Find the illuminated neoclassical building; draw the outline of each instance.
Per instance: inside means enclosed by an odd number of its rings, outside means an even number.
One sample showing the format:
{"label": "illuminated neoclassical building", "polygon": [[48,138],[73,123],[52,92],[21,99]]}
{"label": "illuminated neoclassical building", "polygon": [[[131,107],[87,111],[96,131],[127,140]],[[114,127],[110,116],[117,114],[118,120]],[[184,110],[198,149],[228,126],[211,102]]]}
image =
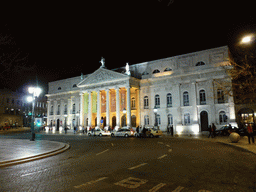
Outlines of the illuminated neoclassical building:
{"label": "illuminated neoclassical building", "polygon": [[186,54],[163,59],[125,66],[120,68],[110,70],[106,68],[104,59],[101,60],[101,65],[94,73],[52,82],[49,83],[48,104],[48,125],[55,127],[56,130],[66,125],[72,128],[75,126],[96,127],[105,127],[118,128],[124,126],[132,127],[153,125],[157,124],[161,130],[165,131],[168,125],[173,125],[176,132],[186,134],[206,131],[209,124],[214,123],[218,127],[230,123],[235,124],[235,114],[233,97],[225,94],[225,90],[231,87],[231,81],[223,66],[228,65],[228,47],[224,46],[207,50]]}

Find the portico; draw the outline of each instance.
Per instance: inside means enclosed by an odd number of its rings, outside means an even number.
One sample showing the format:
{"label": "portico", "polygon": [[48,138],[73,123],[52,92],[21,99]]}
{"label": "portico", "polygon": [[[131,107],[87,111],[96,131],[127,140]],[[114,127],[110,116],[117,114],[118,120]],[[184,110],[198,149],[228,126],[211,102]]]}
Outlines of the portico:
{"label": "portico", "polygon": [[[94,127],[105,128],[103,127],[119,128],[122,126],[129,126],[127,127],[135,126],[139,124],[139,107],[134,106],[139,104],[139,91],[137,91],[139,88],[139,83],[137,79],[129,76],[129,75],[122,74],[103,68],[99,68],[87,78],[77,85],[80,89],[80,125],[87,127]],[[131,101],[132,97],[135,101],[133,108],[132,110],[131,106]],[[132,115],[135,119],[132,124],[131,119]]]}

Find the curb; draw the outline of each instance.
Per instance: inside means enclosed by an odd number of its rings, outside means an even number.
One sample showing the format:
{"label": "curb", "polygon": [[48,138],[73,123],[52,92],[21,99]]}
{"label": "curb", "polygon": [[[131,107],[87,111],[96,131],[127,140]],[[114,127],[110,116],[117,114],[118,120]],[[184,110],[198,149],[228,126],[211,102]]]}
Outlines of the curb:
{"label": "curb", "polygon": [[[256,152],[252,151],[251,150],[244,147],[235,145],[231,143],[227,143],[222,141],[209,141],[201,138],[185,137],[180,136],[182,137],[177,137],[173,136],[173,138],[185,139],[198,140],[204,141],[206,142],[210,142],[222,144],[226,145],[231,146],[240,150],[255,154],[256,156]],[[167,135],[164,136],[168,137]]]}
{"label": "curb", "polygon": [[37,160],[48,157],[55,155],[56,155],[65,151],[69,149],[70,147],[70,145],[69,144],[65,144],[64,146],[58,149],[48,152],[33,156],[19,159],[9,160],[0,162],[0,167],[12,166],[13,165],[24,163],[32,161]]}

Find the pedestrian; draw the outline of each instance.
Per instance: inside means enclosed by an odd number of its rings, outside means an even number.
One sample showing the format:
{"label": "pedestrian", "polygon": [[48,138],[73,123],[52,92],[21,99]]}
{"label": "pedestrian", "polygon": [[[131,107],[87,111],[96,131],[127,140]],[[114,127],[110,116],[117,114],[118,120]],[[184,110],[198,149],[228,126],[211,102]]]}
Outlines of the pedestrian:
{"label": "pedestrian", "polygon": [[170,127],[171,126],[167,125],[167,135],[171,134],[170,133]]}
{"label": "pedestrian", "polygon": [[210,124],[208,128],[209,133],[208,138],[211,137],[212,137],[212,128]]}
{"label": "pedestrian", "polygon": [[254,143],[253,130],[251,124],[248,124],[247,128],[248,136],[248,141],[250,145],[250,138],[252,138],[252,142]]}
{"label": "pedestrian", "polygon": [[171,132],[171,136],[173,136],[173,125],[171,125],[170,130]]}
{"label": "pedestrian", "polygon": [[65,130],[65,134],[67,134],[67,127],[65,127],[64,130]]}
{"label": "pedestrian", "polygon": [[145,126],[142,130],[143,136],[145,139],[146,137],[146,131]]}
{"label": "pedestrian", "polygon": [[217,136],[216,135],[216,127],[214,123],[212,123],[212,127],[213,137]]}
{"label": "pedestrian", "polygon": [[76,132],[76,127],[74,125],[74,135]]}
{"label": "pedestrian", "polygon": [[82,128],[83,135],[85,131],[84,125]]}
{"label": "pedestrian", "polygon": [[137,126],[136,131],[138,134],[139,132],[139,126]]}

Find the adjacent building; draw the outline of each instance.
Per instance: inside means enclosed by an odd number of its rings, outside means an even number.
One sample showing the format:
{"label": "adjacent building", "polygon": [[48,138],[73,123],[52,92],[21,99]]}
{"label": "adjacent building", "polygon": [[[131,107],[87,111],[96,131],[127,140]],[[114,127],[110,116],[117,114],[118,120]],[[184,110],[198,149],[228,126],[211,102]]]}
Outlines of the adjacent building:
{"label": "adjacent building", "polygon": [[48,115],[47,124],[57,130],[66,126],[73,128],[74,126],[97,127],[105,127],[118,128],[124,126],[132,127],[143,126],[158,125],[160,129],[165,131],[168,125],[173,125],[176,133],[191,134],[202,132],[207,130],[208,125],[213,123],[218,127],[231,123],[236,125],[235,118],[235,109],[232,95],[226,94],[225,89],[231,89],[231,80],[225,71],[225,66],[229,66],[229,54],[227,46],[220,47],[196,52],[147,62],[140,63],[115,69],[110,69],[106,68],[104,59],[101,60],[101,66],[93,73],[49,83],[49,91],[47,95],[48,109]]}

